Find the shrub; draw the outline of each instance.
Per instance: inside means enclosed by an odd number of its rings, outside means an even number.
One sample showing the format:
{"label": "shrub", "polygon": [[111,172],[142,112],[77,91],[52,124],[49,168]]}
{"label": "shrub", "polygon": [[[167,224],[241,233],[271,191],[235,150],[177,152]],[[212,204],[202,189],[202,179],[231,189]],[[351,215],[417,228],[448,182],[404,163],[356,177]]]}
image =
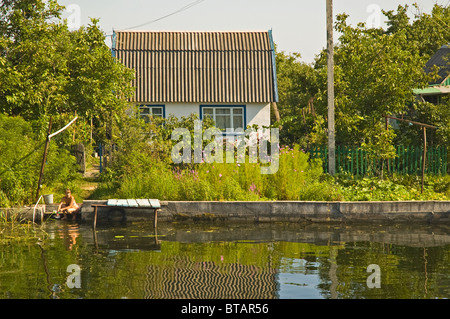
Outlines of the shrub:
{"label": "shrub", "polygon": [[[44,142],[38,140],[32,129],[32,124],[19,117],[9,117],[0,113],[0,207],[8,207],[29,204],[33,203],[39,176],[44,146]],[[44,189],[54,189],[63,192],[66,187],[76,188],[76,180],[78,176],[76,172],[76,160],[68,151],[63,148],[58,147],[55,143],[50,143],[45,170],[42,182]]]}

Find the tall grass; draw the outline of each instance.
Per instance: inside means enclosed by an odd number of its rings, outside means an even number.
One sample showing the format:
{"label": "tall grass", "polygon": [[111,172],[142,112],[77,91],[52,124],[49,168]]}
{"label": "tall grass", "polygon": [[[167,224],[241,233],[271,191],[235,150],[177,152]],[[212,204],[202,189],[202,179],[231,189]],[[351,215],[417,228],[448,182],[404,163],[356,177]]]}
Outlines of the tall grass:
{"label": "tall grass", "polygon": [[48,237],[48,235],[43,228],[42,225],[37,225],[29,221],[22,219],[16,215],[11,215],[4,211],[0,211],[0,245],[2,245],[20,242],[26,242],[39,240],[42,241]]}
{"label": "tall grass", "polygon": [[266,164],[256,163],[249,163],[248,157],[245,163],[202,163],[183,168],[154,160],[150,163],[143,158],[139,165],[134,165],[122,178],[114,195],[121,198],[157,198],[161,200],[216,200],[223,201],[246,200],[338,200],[343,199],[337,188],[325,180],[320,161],[309,161],[309,156],[297,147],[292,148],[280,148],[279,170],[273,174],[261,174],[261,167]]}
{"label": "tall grass", "polygon": [[[386,192],[395,192],[401,189],[403,195],[412,184],[406,184],[398,188],[392,187],[382,182],[375,185],[369,193],[366,180],[356,181],[353,176],[339,176],[335,178],[323,172],[321,160],[312,160],[299,146],[279,148],[279,170],[273,174],[262,174],[261,168],[269,164],[251,163],[247,155],[244,161],[239,161],[236,154],[232,163],[227,162],[224,152],[224,163],[174,164],[171,159],[171,150],[177,141],[172,141],[170,137],[173,129],[179,127],[188,127],[191,131],[196,116],[179,120],[172,118],[164,120],[164,125],[150,122],[150,127],[141,127],[142,123],[125,116],[123,122],[130,122],[121,129],[121,136],[112,164],[102,175],[102,183],[90,199],[121,198],[157,198],[161,200],[212,201],[212,200],[225,201],[246,200],[250,201],[267,200],[339,201],[344,200],[382,200],[390,197],[382,195]],[[442,189],[443,182],[438,181],[432,188],[426,188],[430,199],[448,197],[448,191]],[[419,198],[416,192],[407,199]],[[203,122],[203,129],[209,126]],[[393,180],[393,184],[402,184]],[[421,199],[428,195],[421,195]],[[153,134],[148,134],[149,129]]]}

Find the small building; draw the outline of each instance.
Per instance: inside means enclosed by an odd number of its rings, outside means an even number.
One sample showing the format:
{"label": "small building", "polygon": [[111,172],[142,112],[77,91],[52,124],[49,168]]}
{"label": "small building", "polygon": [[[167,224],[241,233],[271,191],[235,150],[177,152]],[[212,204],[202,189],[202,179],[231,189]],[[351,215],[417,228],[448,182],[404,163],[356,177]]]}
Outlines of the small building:
{"label": "small building", "polygon": [[125,30],[113,32],[112,51],[114,56],[126,66],[135,70],[135,93],[130,102],[139,105],[141,117],[167,117],[172,114],[179,118],[196,112],[201,119],[209,115],[214,119],[217,127],[224,130],[229,129],[245,128],[256,124],[260,127],[270,125],[271,104],[278,100],[274,45],[271,31],[253,31],[249,32],[227,31],[208,32],[198,31],[142,31]]}
{"label": "small building", "polygon": [[423,101],[429,102],[435,104],[440,104],[443,96],[450,94],[450,44],[442,46],[428,61],[425,66],[425,71],[429,72],[433,71],[434,67],[438,67],[438,77],[434,81],[430,82],[428,88],[418,89],[413,92]]}

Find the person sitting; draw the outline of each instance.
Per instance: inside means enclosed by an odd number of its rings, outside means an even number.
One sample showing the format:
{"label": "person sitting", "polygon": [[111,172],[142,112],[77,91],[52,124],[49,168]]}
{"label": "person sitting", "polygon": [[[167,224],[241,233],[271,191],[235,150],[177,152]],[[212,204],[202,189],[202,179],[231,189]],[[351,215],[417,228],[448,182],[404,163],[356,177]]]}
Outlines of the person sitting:
{"label": "person sitting", "polygon": [[56,218],[60,218],[60,213],[61,213],[65,216],[61,219],[67,219],[67,215],[69,215],[74,216],[77,211],[78,211],[79,207],[75,200],[74,196],[71,194],[71,190],[70,189],[66,189],[66,191],[65,195],[62,199],[61,202],[58,207]]}

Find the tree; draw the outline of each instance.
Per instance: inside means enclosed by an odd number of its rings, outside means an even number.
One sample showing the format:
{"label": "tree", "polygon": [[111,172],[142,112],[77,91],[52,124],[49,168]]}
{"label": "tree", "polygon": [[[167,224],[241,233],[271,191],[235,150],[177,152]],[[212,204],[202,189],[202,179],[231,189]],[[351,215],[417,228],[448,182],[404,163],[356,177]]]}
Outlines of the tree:
{"label": "tree", "polygon": [[48,7],[41,1],[20,0],[16,1],[7,1],[0,11],[1,21],[0,28],[2,37],[0,50],[3,61],[1,76],[0,110],[12,115],[22,114],[26,118],[32,118],[49,113],[55,113],[58,106],[66,104],[68,96],[64,93],[64,89],[67,71],[67,57],[62,53],[67,52],[63,25],[46,21],[51,17],[58,17],[60,9],[56,2],[50,1]]}
{"label": "tree", "polygon": [[[420,12],[417,4],[413,4],[417,11],[414,22],[407,16],[408,6],[399,6],[396,13],[392,11],[383,12],[388,18],[388,28],[385,33],[392,34],[400,30],[404,30],[409,44],[418,48],[419,54],[428,60],[442,45],[450,43],[450,7],[446,6],[435,5],[430,14]],[[450,141],[450,99],[448,96],[443,98],[440,105],[418,101],[411,105],[408,114],[408,118],[415,121],[425,123],[432,124],[438,127],[437,130],[430,130],[427,132],[428,142],[433,145],[448,145]],[[416,137],[422,135],[420,127],[399,123],[400,129],[402,133],[396,139],[397,143],[421,145],[424,142]],[[436,74],[430,73],[432,79]],[[450,64],[450,55],[448,58]]]}
{"label": "tree", "polygon": [[281,121],[273,125],[281,124],[280,138],[281,142],[287,144],[298,143],[305,147],[310,143],[313,143],[324,138],[324,134],[312,134],[315,132],[314,127],[318,128],[317,123],[323,122],[323,116],[317,113],[314,102],[318,90],[316,80],[316,71],[312,66],[300,61],[301,55],[297,53],[286,54],[285,52],[277,52],[276,56],[277,74],[277,79],[279,91],[279,100],[278,105]]}
{"label": "tree", "polygon": [[[337,140],[341,143],[358,145],[378,135],[374,130],[383,119],[383,115],[404,113],[407,108],[415,101],[414,88],[426,86],[429,78],[422,69],[428,58],[421,55],[418,47],[408,42],[405,30],[401,29],[394,33],[389,34],[380,29],[367,29],[364,24],[359,24],[355,27],[348,25],[346,21],[348,16],[344,13],[337,17],[336,28],[341,34],[335,53],[336,101],[336,126]],[[325,61],[325,52],[316,62],[316,68],[320,69],[322,78],[324,77]],[[326,100],[326,91],[323,85],[317,100],[323,104]]]}
{"label": "tree", "polygon": [[[397,11],[382,11],[387,18],[387,28],[367,28],[363,22],[353,26],[347,23],[348,16],[344,13],[337,16],[335,28],[340,34],[335,50],[335,86],[336,142],[342,145],[370,145],[370,149],[387,142],[392,145],[394,141],[405,141],[402,137],[413,134],[411,127],[404,131],[395,131],[399,135],[383,132],[385,128],[383,115],[398,114],[407,114],[420,122],[431,121],[441,128],[429,135],[438,145],[447,140],[446,135],[449,120],[445,108],[417,103],[414,89],[428,86],[428,82],[438,73],[425,74],[424,67],[427,61],[441,45],[450,42],[450,9],[436,4],[430,14],[421,13],[416,4],[417,14],[413,20],[408,15],[409,6],[398,6]],[[299,53],[286,54],[282,52],[276,53],[277,73],[280,100],[279,105],[282,128],[280,135],[283,143],[299,143],[305,146],[314,143],[323,143],[326,135],[327,103],[327,79],[326,50],[319,53],[313,66],[301,62]],[[393,152],[379,149],[385,155]]]}
{"label": "tree", "polygon": [[405,32],[408,42],[418,48],[420,54],[429,57],[435,53],[443,44],[448,44],[450,41],[450,7],[436,4],[434,5],[430,14],[421,12],[417,4],[411,5],[417,10],[413,22],[407,14],[409,8],[408,4],[403,6],[399,5],[396,13],[392,10],[383,12],[388,19],[387,23],[388,27],[386,31],[387,34],[393,34],[402,30]]}
{"label": "tree", "polygon": [[111,118],[111,114],[127,105],[127,98],[131,93],[131,81],[134,74],[111,56],[110,50],[104,42],[105,34],[98,28],[98,20],[93,19],[90,25],[71,32],[66,23],[60,19],[63,7],[58,5],[55,0],[46,1],[40,0],[9,0],[3,2],[0,13],[0,111],[10,115],[21,115],[27,120],[38,120],[44,128],[49,116],[56,117],[56,122],[61,115],[78,113],[79,122],[95,116],[101,121]]}

